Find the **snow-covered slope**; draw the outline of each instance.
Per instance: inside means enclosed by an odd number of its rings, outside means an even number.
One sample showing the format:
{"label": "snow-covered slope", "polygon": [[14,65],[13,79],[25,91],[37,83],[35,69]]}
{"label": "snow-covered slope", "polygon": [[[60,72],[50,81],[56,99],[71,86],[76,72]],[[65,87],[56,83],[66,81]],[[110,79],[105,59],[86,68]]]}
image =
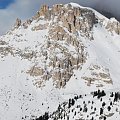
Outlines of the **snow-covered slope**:
{"label": "snow-covered slope", "polygon": [[[116,120],[120,120],[120,97],[119,92],[116,101],[116,95],[120,90],[120,53],[120,23],[113,19],[108,19],[91,8],[85,8],[75,3],[72,3],[64,5],[55,5],[51,9],[44,5],[31,20],[28,20],[23,23],[18,18],[13,29],[8,32],[4,35],[0,37],[0,120],[34,120],[38,118],[37,120],[56,120],[60,119],[71,120],[81,119],[90,120],[99,119]],[[101,96],[99,99],[91,94],[98,89],[105,91],[106,96]],[[100,114],[100,109],[104,110],[102,114]],[[110,96],[112,91],[114,96],[110,97]],[[74,101],[70,103],[70,97]],[[102,107],[103,102],[107,105]],[[83,96],[77,98],[75,96]],[[108,106],[112,108],[109,110]],[[61,108],[63,112],[60,112]],[[91,113],[92,111],[96,113]],[[44,118],[41,116],[44,115]]]}

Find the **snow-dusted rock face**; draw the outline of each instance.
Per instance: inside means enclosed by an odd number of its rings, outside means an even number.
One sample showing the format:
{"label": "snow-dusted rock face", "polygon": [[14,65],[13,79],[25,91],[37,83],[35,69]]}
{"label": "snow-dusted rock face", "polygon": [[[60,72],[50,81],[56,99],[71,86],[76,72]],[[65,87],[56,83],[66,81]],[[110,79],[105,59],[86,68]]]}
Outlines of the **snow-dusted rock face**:
{"label": "snow-dusted rock face", "polygon": [[[77,35],[79,30],[83,36],[93,39],[92,35],[91,30],[96,22],[95,14],[90,10],[86,9],[83,9],[79,7],[74,7],[70,4],[66,5],[62,5],[61,4],[57,5],[54,5],[53,8],[49,9],[49,7],[45,5],[43,5],[38,13],[37,12],[37,17],[35,16],[36,20],[41,19],[49,21],[47,24],[40,25],[33,27],[32,31],[33,30],[40,30],[47,29],[48,26],[48,36],[46,44],[47,44],[46,51],[44,49],[45,62],[47,63],[48,61],[48,66],[45,66],[51,68],[48,72],[47,70],[47,75],[42,75],[42,81],[47,80],[51,78],[54,80],[56,87],[60,88],[65,86],[66,84],[70,79],[73,74],[73,70],[79,68],[85,62],[87,58],[82,41],[78,40]],[[37,81],[36,85],[39,86],[39,82]],[[70,47],[74,49],[70,52]],[[44,68],[44,71],[46,71],[46,68]],[[74,36],[71,35],[73,34]]]}
{"label": "snow-dusted rock face", "polygon": [[109,30],[107,31],[114,32],[119,35],[120,33],[120,24],[116,19],[112,18],[108,21],[106,28],[107,29]]}
{"label": "snow-dusted rock face", "polygon": [[[43,82],[52,78],[54,81],[55,86],[59,88],[64,87],[66,84],[70,79],[73,74],[73,70],[83,66],[81,65],[86,62],[87,56],[82,41],[78,40],[77,34],[78,35],[80,31],[82,35],[86,37],[93,39],[93,37],[91,31],[93,27],[94,24],[96,24],[96,20],[95,15],[92,11],[87,9],[83,9],[79,7],[74,7],[70,4],[66,5],[57,4],[59,5],[55,5],[51,8],[44,4],[34,17],[34,19],[38,21],[41,19],[45,21],[47,21],[47,23],[43,24],[39,24],[36,26],[32,27],[32,31],[36,31],[48,29],[48,34],[46,43],[44,44],[45,46],[42,54],[45,58],[45,63],[49,63],[43,69],[43,66],[38,66],[45,72],[41,72],[44,74],[39,74],[41,77],[40,81],[35,82],[35,84],[39,87],[41,86],[42,82]],[[32,76],[36,75],[36,73],[41,73],[39,70],[39,72],[32,68],[28,73]],[[72,50],[70,52],[70,48],[71,46]],[[52,68],[50,70],[46,69],[48,68]],[[71,35],[73,34],[74,36]]]}
{"label": "snow-dusted rock face", "polygon": [[20,27],[21,25],[21,21],[18,17],[16,20],[15,27],[16,28]]}
{"label": "snow-dusted rock face", "polygon": [[[64,119],[68,120],[85,119],[105,119],[112,120],[117,117],[120,111],[119,107],[119,93],[115,93],[120,89],[120,69],[120,61],[119,63],[120,55],[120,48],[119,23],[114,20],[110,20],[106,18],[92,9],[83,7],[74,3],[64,5],[58,4],[50,8],[46,5],[43,5],[37,13],[30,19],[23,22],[21,20],[17,19],[13,28],[4,35],[0,37],[0,107],[0,119],[5,120],[37,120],[42,119],[47,120]],[[95,90],[99,89],[103,92],[98,91],[97,96],[101,98],[100,100],[93,97],[93,92],[96,96]],[[101,105],[102,98],[108,107],[110,102],[112,107],[107,108]],[[114,92],[111,99],[108,97],[112,92]],[[101,89],[105,89],[106,97],[104,93]],[[110,32],[114,33],[111,36]],[[80,95],[79,97],[74,96],[76,95]],[[94,101],[95,105],[92,105]],[[91,114],[91,108],[93,111]],[[105,111],[101,110],[105,109]]]}
{"label": "snow-dusted rock face", "polygon": [[92,10],[90,10],[86,8],[87,9],[83,8],[85,9],[78,7],[74,7],[70,4],[69,4],[65,6],[66,5],[56,4],[58,5],[54,5],[52,8],[48,9],[50,8],[46,5],[43,5],[40,10],[41,11],[38,11],[36,16],[32,17],[36,19],[43,17],[44,19],[53,20],[56,23],[53,23],[53,24],[61,22],[62,24],[60,25],[64,27],[71,33],[76,33],[77,31],[81,31],[87,35],[85,36],[89,36],[89,32],[90,32],[93,26],[97,21],[95,17],[94,11],[93,13]]}

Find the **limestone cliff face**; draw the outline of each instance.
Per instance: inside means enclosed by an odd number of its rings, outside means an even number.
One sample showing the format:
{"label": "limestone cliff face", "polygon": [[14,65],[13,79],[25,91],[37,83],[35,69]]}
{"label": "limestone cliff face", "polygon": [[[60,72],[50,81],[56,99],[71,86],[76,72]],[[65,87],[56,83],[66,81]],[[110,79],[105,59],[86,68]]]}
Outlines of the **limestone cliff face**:
{"label": "limestone cliff face", "polygon": [[106,28],[107,29],[109,30],[107,31],[113,32],[113,31],[117,34],[119,35],[120,33],[120,24],[116,19],[112,18],[108,21]]}
{"label": "limestone cliff face", "polygon": [[16,27],[14,28],[19,28],[17,27],[21,26],[22,22],[21,23],[21,19],[17,18],[14,26]]}

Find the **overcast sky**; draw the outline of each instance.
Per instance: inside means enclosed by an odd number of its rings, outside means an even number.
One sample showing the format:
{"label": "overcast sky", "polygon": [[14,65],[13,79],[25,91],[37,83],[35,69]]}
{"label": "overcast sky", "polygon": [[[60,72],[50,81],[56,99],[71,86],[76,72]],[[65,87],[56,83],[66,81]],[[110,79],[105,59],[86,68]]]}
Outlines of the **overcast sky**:
{"label": "overcast sky", "polygon": [[48,4],[50,6],[57,3],[63,3],[63,4],[71,2],[75,2],[81,5],[96,8],[100,10],[104,10],[108,12],[110,12],[116,17],[120,18],[120,0],[0,0],[0,34],[4,34],[15,22],[16,18],[20,18],[20,19],[24,20],[28,18],[30,18],[35,14],[37,10],[39,10],[41,5],[44,4]]}

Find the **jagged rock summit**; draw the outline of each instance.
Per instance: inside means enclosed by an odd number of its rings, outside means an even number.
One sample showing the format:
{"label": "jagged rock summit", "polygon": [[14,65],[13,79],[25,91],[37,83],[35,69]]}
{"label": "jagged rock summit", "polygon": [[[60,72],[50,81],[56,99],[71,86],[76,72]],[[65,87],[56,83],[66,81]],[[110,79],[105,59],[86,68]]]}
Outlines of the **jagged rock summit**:
{"label": "jagged rock summit", "polygon": [[[119,60],[120,58],[120,34],[120,23],[113,18],[109,19],[105,17],[96,11],[90,8],[83,7],[75,3],[64,4],[66,5],[58,4],[54,5],[51,9],[48,5],[43,5],[40,9],[32,18],[27,20],[24,22],[17,18],[16,22],[13,28],[4,35],[0,37],[0,67],[1,65],[0,74],[0,112],[1,114],[0,119],[5,120],[36,120],[43,119],[42,116],[43,114],[45,120],[48,120],[48,113],[50,113],[49,120],[60,119],[68,119],[68,115],[70,116],[70,120],[83,119],[91,119],[93,114],[86,115],[86,105],[84,101],[92,97],[91,94],[96,90],[98,90],[98,96],[103,97],[104,90],[101,92],[97,89],[105,90],[107,95],[108,96],[111,92],[115,92],[120,89],[120,70],[119,72],[120,64]],[[106,116],[99,115],[95,114],[93,118],[98,119],[103,118],[110,115],[110,120],[114,119],[119,114],[120,110],[118,107],[117,111],[119,112],[113,114],[105,111]],[[76,99],[75,94],[87,96],[80,100],[80,106],[78,103],[74,105],[74,101]],[[70,111],[74,111],[71,107],[71,103],[74,109],[79,108],[80,110],[81,117],[74,112],[74,117]],[[80,107],[82,101],[85,104],[83,112]],[[119,94],[115,93],[116,98],[115,96],[115,101],[119,99]],[[64,108],[66,111],[66,115],[63,111],[59,112],[59,110]],[[73,102],[65,102],[71,97],[75,99],[69,100]],[[92,98],[93,101],[100,104],[100,102],[96,102],[96,98]],[[113,112],[116,108],[115,107],[119,105],[119,101],[114,107]],[[105,96],[104,100],[108,101],[108,97]],[[66,105],[69,105],[69,109],[67,109]],[[94,106],[100,109],[98,105]],[[61,104],[62,108],[58,105]],[[39,115],[42,118],[38,118]],[[94,103],[91,101],[92,105]],[[90,109],[87,111],[91,111]]]}

